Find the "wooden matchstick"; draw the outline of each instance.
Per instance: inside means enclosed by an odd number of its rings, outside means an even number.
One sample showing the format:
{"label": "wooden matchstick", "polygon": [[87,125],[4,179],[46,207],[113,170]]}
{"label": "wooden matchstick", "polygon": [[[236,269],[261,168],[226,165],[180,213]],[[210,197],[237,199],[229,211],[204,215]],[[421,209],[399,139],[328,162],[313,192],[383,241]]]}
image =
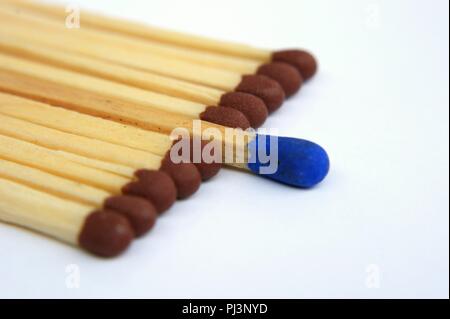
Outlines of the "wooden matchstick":
{"label": "wooden matchstick", "polygon": [[153,204],[148,200],[134,196],[124,195],[115,195],[100,189],[67,179],[29,166],[6,160],[0,158],[0,178],[6,179],[64,199],[95,207],[97,209],[101,208],[114,210],[124,215],[130,222],[134,230],[136,236],[140,237],[149,231],[154,225],[156,221],[157,211]]}
{"label": "wooden matchstick", "polygon": [[[226,56],[254,60],[261,63],[280,62],[291,64],[299,70],[305,80],[309,79],[317,72],[317,63],[314,57],[306,51],[297,49],[274,51],[264,49],[256,48],[250,46],[182,33],[132,22],[125,20],[112,18],[99,15],[82,10],[82,20],[83,26],[87,26],[93,28],[148,41],[184,48],[189,48],[196,52],[208,52],[215,53],[221,57]],[[59,19],[66,14],[64,7],[27,1],[7,0],[9,2],[36,13]]]}
{"label": "wooden matchstick", "polygon": [[[150,170],[154,171],[163,170],[171,175],[177,187],[177,193],[179,198],[185,198],[191,195],[197,191],[200,185],[200,176],[196,168],[191,164],[169,165],[167,161],[161,156],[127,147],[64,132],[49,128],[12,117],[0,114],[0,120],[3,124],[0,128],[0,134],[39,145],[47,148],[77,154],[95,160],[99,160],[105,162],[110,162],[128,166],[134,169],[134,171]],[[78,162],[78,158],[71,159]],[[179,174],[181,169],[184,174]],[[130,185],[126,190],[131,190]],[[87,165],[93,165],[90,161]],[[104,167],[95,167],[101,169]]]}
{"label": "wooden matchstick", "polygon": [[60,150],[50,150],[55,154],[77,163],[90,167],[105,171],[119,175],[128,178],[132,179],[135,173],[135,169],[131,167],[107,161],[95,159],[95,158],[83,156],[81,155]]}
{"label": "wooden matchstick", "polygon": [[[185,198],[191,195],[197,191],[200,185],[201,178],[197,170],[194,165],[188,163],[184,164],[172,165],[161,156],[123,146],[102,141],[57,130],[5,115],[0,114],[0,121],[3,123],[0,129],[0,134],[58,151],[63,151],[106,162],[128,166],[132,168],[136,171],[148,170],[155,171],[162,170],[168,173],[172,177],[177,188],[177,194],[179,198]],[[164,200],[161,205],[157,203],[168,196],[162,196],[158,193],[158,198],[151,198],[160,211],[167,209],[173,202],[171,197],[168,203]],[[133,186],[140,186],[140,184],[131,183],[130,185],[124,188],[124,192],[134,192]],[[137,195],[146,195],[141,192]],[[181,170],[184,174],[179,174]],[[77,161],[77,158],[71,160]],[[93,163],[86,163],[90,165]]]}
{"label": "wooden matchstick", "polygon": [[[230,57],[217,54],[212,54],[208,52],[197,51],[151,41],[149,42],[139,40],[112,33],[100,31],[87,25],[85,28],[92,31],[90,34],[102,34],[108,37],[104,39],[110,39],[121,40],[124,45],[131,49],[137,48],[147,53],[168,56],[175,59],[181,59],[197,63],[197,62],[214,67],[223,68],[241,72],[254,72],[258,66],[258,62],[252,60]],[[13,10],[17,12],[22,16],[56,22],[60,24],[66,21],[67,15],[64,9],[53,14],[42,14],[42,11],[30,9],[19,2],[11,1],[2,1],[1,5],[4,10]]]}
{"label": "wooden matchstick", "polygon": [[73,71],[80,72],[118,82],[128,85],[200,103],[204,105],[216,105],[233,108],[243,113],[249,121],[251,126],[256,128],[262,125],[268,114],[265,104],[261,99],[251,94],[240,92],[232,92],[228,93],[219,90],[174,79],[95,59],[71,53],[49,49],[38,45],[31,45],[30,41],[18,38],[14,39],[10,39],[2,36],[0,30],[0,48],[6,52],[25,58],[29,58],[51,64],[57,67],[63,67]]}
{"label": "wooden matchstick", "polygon": [[119,193],[124,184],[130,183],[130,179],[114,174],[85,166],[66,159],[43,147],[0,134],[0,156],[4,159],[17,162],[21,164],[31,166],[68,179],[105,190],[112,193]]}
{"label": "wooden matchstick", "polygon": [[[0,92],[0,114],[3,114],[61,131],[128,147],[166,157],[170,152],[173,142],[168,135],[145,130],[139,128],[110,121],[80,113],[57,107],[6,94]],[[70,153],[58,151],[60,155],[85,165],[105,170],[129,177],[133,176],[134,172],[132,168],[96,160],[80,156]],[[197,167],[201,175],[203,180],[208,180],[217,174],[221,166],[220,163],[194,163]]]}
{"label": "wooden matchstick", "polygon": [[[168,112],[183,114],[191,118],[197,118],[232,127],[249,128],[250,124],[247,118],[242,112],[230,107],[223,107],[209,106],[144,90],[91,76],[29,61],[11,56],[0,54],[0,69],[9,73],[18,73],[43,80],[66,85],[77,90],[88,90],[96,94],[107,94],[110,99],[126,101],[132,103],[138,107],[159,109]],[[253,114],[260,114],[261,112],[252,110]],[[259,106],[255,104],[251,106]]]}
{"label": "wooden matchstick", "polygon": [[157,170],[161,167],[162,157],[154,154],[114,144],[60,131],[2,114],[0,114],[0,121],[2,124],[0,127],[0,134],[1,134],[56,150],[60,150],[103,161],[115,163],[134,168],[135,169],[150,169]]}
{"label": "wooden matchstick", "polygon": [[80,89],[76,90],[70,87],[56,83],[35,78],[17,73],[5,72],[0,69],[0,90],[4,92],[29,98],[91,115],[124,123],[159,132],[170,133],[174,127],[185,127],[193,124],[190,119],[179,115],[160,111],[150,108],[139,107],[134,104],[116,99],[112,100],[101,94],[94,94],[89,91]]}
{"label": "wooden matchstick", "polygon": [[[192,163],[174,164],[168,157],[172,144],[166,133],[181,126],[187,128],[191,134],[197,134],[192,119],[201,118],[215,124],[200,121],[204,129],[217,129],[222,133],[228,129],[220,124],[247,128],[250,124],[241,111],[222,111],[227,108],[212,107],[135,88],[6,55],[0,54],[0,90],[50,103],[90,115],[59,109],[53,114],[54,107],[31,102],[6,94],[1,94],[0,107],[0,219],[30,228],[84,248],[101,256],[115,256],[127,247],[135,235],[141,235],[153,225],[157,212],[162,212],[172,204],[177,193],[180,198],[188,196],[197,190],[200,183],[200,175]],[[266,162],[260,158],[260,148],[271,148],[271,137],[235,130],[233,137],[223,133],[218,139],[221,145],[242,153],[244,162],[229,164],[283,183],[299,187],[313,187],[328,174],[329,162],[326,152],[318,145],[308,141],[289,138],[279,138],[276,163],[280,166],[275,172],[265,174]],[[78,71],[78,67],[89,64],[88,58],[76,57],[78,65],[68,63],[68,53],[55,54],[51,59],[45,59],[45,50],[34,54],[29,47],[10,46],[11,42],[6,41],[8,49],[19,50],[25,57]],[[125,131],[130,133],[125,138],[140,137],[129,145],[121,134]],[[259,82],[247,90],[259,91]],[[151,44],[154,50],[167,50],[160,46]],[[167,91],[174,82],[167,82],[163,89]],[[83,72],[94,74],[93,68],[85,68]],[[272,102],[264,92],[264,103]],[[116,122],[127,123],[137,127],[122,126]],[[12,190],[19,195],[1,194]],[[143,138],[149,138],[151,146],[146,145]],[[46,187],[46,182],[55,182],[51,187]],[[50,118],[38,119],[48,113]],[[228,61],[214,58],[209,61]],[[127,195],[110,196],[122,192]],[[111,43],[111,49],[120,43]],[[95,129],[85,128],[88,123]],[[19,106],[16,113],[12,105]],[[270,103],[272,110],[277,107]],[[151,132],[147,129],[165,133]]]}
{"label": "wooden matchstick", "polygon": [[[96,32],[81,29],[71,33],[60,23],[53,23],[43,19],[38,19],[22,14],[18,15],[13,10],[9,11],[0,6],[0,17],[3,23],[8,26],[8,36],[18,35],[40,43],[42,45],[49,46],[61,50],[75,52],[99,59],[106,60],[140,69],[146,70],[167,76],[213,87],[229,92],[236,91],[255,95],[263,99],[270,113],[280,107],[284,100],[285,94],[279,83],[298,83],[293,86],[300,88],[301,78],[296,70],[288,65],[276,64],[262,69],[270,69],[273,76],[279,74],[283,78],[278,82],[265,75],[245,75],[221,69],[217,69],[176,59],[172,59],[159,55],[153,55],[141,50],[127,48],[122,42],[104,39],[108,35],[101,35]],[[102,45],[97,45],[100,41]]]}
{"label": "wooden matchstick", "polygon": [[78,182],[63,178],[35,168],[0,158],[0,178],[9,179],[32,187],[59,197],[89,205],[99,207],[101,206],[106,198],[112,195],[112,193]]}
{"label": "wooden matchstick", "polygon": [[221,90],[176,79],[116,64],[67,51],[57,50],[40,44],[31,40],[18,36],[13,37],[3,30],[0,30],[0,47],[3,52],[9,52],[19,57],[24,57],[80,72],[90,74],[108,79],[172,96],[183,98],[192,101],[210,105],[218,104],[221,98],[226,92]]}
{"label": "wooden matchstick", "polygon": [[[184,127],[194,134],[192,119],[182,117],[148,108],[133,108],[133,105],[120,101],[113,101],[99,94],[94,94],[81,90],[74,90],[61,85],[32,79],[28,77],[20,78],[6,74],[0,73],[0,88],[24,96],[47,102],[85,113],[137,126],[146,129],[168,133],[177,128]],[[321,147],[314,143],[298,139],[279,138],[279,144],[283,147],[279,148],[280,165],[274,174],[262,174],[267,177],[288,184],[299,187],[311,187],[323,180],[328,172],[329,163],[327,154]],[[254,162],[234,163],[229,164],[261,175],[260,169],[263,165],[259,162],[255,153],[260,147],[265,147],[266,141],[260,142],[257,134],[249,133],[241,133],[242,131],[235,130],[235,134],[239,135],[244,134],[243,139],[235,139],[234,135],[230,136],[225,133],[226,127],[201,121],[202,129],[214,128],[221,132],[219,141],[227,148],[235,149],[237,153],[246,154],[245,159],[252,158]]]}
{"label": "wooden matchstick", "polygon": [[135,235],[134,231],[128,219],[121,214],[112,210],[98,210],[94,207],[60,198],[7,179],[0,178],[0,220],[31,229],[64,242],[81,247],[94,254],[105,257],[111,257],[119,255],[130,245]]}
{"label": "wooden matchstick", "polygon": [[[148,178],[134,180],[98,169],[86,166],[73,161],[57,154],[51,150],[37,145],[0,134],[0,157],[4,159],[45,171],[46,172],[67,179],[104,190],[113,194],[119,194],[122,192],[126,195],[133,195],[146,198],[153,204],[159,213],[161,213],[168,209],[175,201],[177,194],[177,189],[173,180],[170,175],[162,171],[153,171],[139,170],[139,172],[151,172],[151,174],[146,174],[152,178]],[[192,178],[192,176],[187,176],[183,178]]]}
{"label": "wooden matchstick", "polygon": [[[160,169],[170,174],[176,184],[179,198],[185,198],[191,195],[197,191],[200,185],[201,177],[194,165],[187,163],[174,164],[165,158],[146,152],[120,147],[102,142],[88,139],[68,134],[64,137],[62,132],[46,131],[43,127],[27,125],[10,119],[0,130],[0,132],[31,141],[34,141],[38,135],[42,143],[47,143],[46,146],[54,147],[64,150],[74,153],[90,157],[102,161],[107,161],[131,167],[137,169],[151,169],[156,170]],[[72,78],[67,78],[68,82],[73,81],[77,81],[75,74]],[[18,130],[19,125],[24,130]],[[84,79],[78,79],[81,83]],[[41,132],[36,135],[36,131]],[[179,174],[181,170],[184,174]]]}

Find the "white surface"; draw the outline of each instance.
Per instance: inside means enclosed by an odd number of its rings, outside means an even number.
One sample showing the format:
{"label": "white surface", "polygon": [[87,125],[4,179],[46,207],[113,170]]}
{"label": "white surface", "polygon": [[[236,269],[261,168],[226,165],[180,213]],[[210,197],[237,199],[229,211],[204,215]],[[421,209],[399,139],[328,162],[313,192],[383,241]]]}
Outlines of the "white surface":
{"label": "white surface", "polygon": [[[77,2],[94,9],[167,27],[268,47],[302,46],[314,51],[320,62],[320,72],[301,92],[268,120],[265,126],[278,128],[282,134],[311,139],[325,146],[331,156],[332,168],[327,180],[314,190],[304,191],[281,186],[252,176],[225,170],[214,180],[204,185],[192,199],[179,203],[164,216],[151,234],[138,242],[121,258],[104,261],[41,236],[0,224],[0,297],[147,297],[151,298],[242,297],[296,298],[309,297],[449,297],[449,196],[448,170],[449,90],[448,1],[311,1],[236,1],[84,1]],[[80,288],[70,289],[66,287],[66,266],[77,264],[80,270]],[[376,278],[378,270],[378,288],[368,288],[367,281]]]}

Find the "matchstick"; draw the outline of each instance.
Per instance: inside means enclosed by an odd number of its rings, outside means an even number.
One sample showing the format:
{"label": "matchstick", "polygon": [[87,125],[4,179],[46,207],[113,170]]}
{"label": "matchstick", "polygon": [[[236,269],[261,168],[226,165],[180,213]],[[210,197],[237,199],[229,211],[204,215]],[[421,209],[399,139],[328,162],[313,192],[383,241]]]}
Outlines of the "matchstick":
{"label": "matchstick", "polygon": [[[42,101],[51,103],[81,112],[130,124],[146,129],[162,132],[169,133],[174,129],[182,127],[188,129],[192,136],[194,132],[192,119],[175,116],[171,114],[150,109],[132,109],[127,103],[112,101],[100,95],[87,93],[80,89],[75,92],[63,86],[33,80],[27,77],[20,79],[15,76],[9,78],[0,72],[0,87],[10,92]],[[315,185],[324,179],[328,172],[329,162],[326,152],[318,145],[308,141],[290,138],[278,138],[279,147],[278,152],[280,166],[274,174],[264,174],[263,176],[280,182],[298,187],[308,188]],[[226,127],[200,121],[202,129],[214,128],[221,132],[219,139],[225,149],[230,148],[239,153],[245,154],[244,159],[252,158],[253,162],[233,163],[229,164],[245,170],[260,175],[262,174],[261,167],[264,166],[258,159],[256,152],[267,144],[266,140],[260,141],[257,134],[235,130],[235,135],[230,136],[225,133]],[[244,137],[235,139],[236,135]]]}
{"label": "matchstick", "polygon": [[80,72],[118,82],[128,85],[200,103],[206,105],[216,105],[234,108],[243,113],[249,121],[251,126],[256,128],[261,126],[267,117],[268,113],[264,102],[259,98],[251,94],[240,92],[231,92],[227,93],[223,91],[174,79],[95,59],[71,53],[49,49],[38,45],[32,45],[29,40],[17,38],[12,40],[2,36],[0,30],[0,48],[5,51],[20,57],[29,58],[51,64],[58,67],[63,67],[73,71]]}
{"label": "matchstick", "polygon": [[[296,83],[295,87],[301,87],[301,77],[296,70],[288,65],[276,64],[262,69],[268,69],[272,75],[281,74],[283,79],[278,82],[265,75],[246,75],[221,69],[217,69],[176,59],[172,59],[159,55],[152,55],[137,49],[131,49],[122,44],[122,41],[108,41],[94,32],[81,29],[71,33],[60,23],[52,23],[45,20],[27,16],[21,13],[17,14],[13,11],[9,11],[0,6],[0,16],[2,23],[8,26],[8,32],[9,36],[18,35],[36,41],[43,45],[52,47],[61,50],[75,52],[93,57],[98,59],[107,60],[120,64],[157,73],[162,75],[209,86],[229,92],[236,91],[255,95],[263,99],[270,113],[280,107],[284,100],[285,94],[279,83]],[[100,41],[102,45],[97,45]]]}
{"label": "matchstick", "polygon": [[[140,129],[135,127],[114,122],[57,107],[52,106],[0,92],[0,114],[6,115],[41,125],[47,127],[61,131],[128,147],[166,157],[170,152],[173,142],[168,135]],[[132,168],[116,164],[96,160],[69,153],[62,151],[57,152],[67,158],[82,164],[112,172],[129,177],[134,176],[134,171]],[[208,163],[200,162],[195,164],[199,171],[203,180],[208,180],[217,174],[221,166],[220,163]]]}
{"label": "matchstick", "polygon": [[162,157],[154,154],[110,143],[72,134],[49,128],[5,115],[0,114],[0,134],[1,134],[56,150],[60,150],[103,161],[115,163],[138,169],[150,169],[157,170],[161,167]]}
{"label": "matchstick", "polygon": [[[0,115],[0,122],[2,122],[0,129],[0,134],[39,145],[47,148],[77,154],[89,158],[106,162],[110,162],[128,166],[134,169],[134,171],[150,170],[154,171],[161,170],[166,171],[173,179],[177,188],[177,193],[179,198],[185,198],[191,195],[197,191],[200,185],[200,176],[196,168],[191,164],[170,165],[163,157],[150,153],[110,143],[68,133],[49,128],[1,114]],[[78,162],[76,157],[71,159]],[[87,165],[93,165],[90,161]],[[182,170],[182,174],[178,171]]]}
{"label": "matchstick", "polygon": [[[130,176],[134,174],[133,169],[162,169],[171,175],[178,189],[178,197],[185,198],[193,194],[198,188],[200,183],[200,179],[196,169],[193,165],[185,163],[173,165],[167,157],[167,151],[163,153],[159,152],[155,153],[151,148],[143,150],[130,149],[127,144],[121,144],[127,147],[122,147],[112,144],[81,137],[71,134],[67,134],[40,126],[32,125],[22,121],[9,118],[0,116],[5,121],[5,125],[0,129],[0,133],[2,133],[29,141],[36,141],[36,136],[39,136],[39,141],[49,147],[85,156],[92,157],[90,159],[69,154],[63,152],[62,155],[82,164],[113,172],[120,175]],[[220,166],[214,163],[206,164],[198,165],[202,180],[206,180],[217,174]],[[3,104],[0,108],[6,109],[8,105],[13,105],[13,109],[17,111],[23,110],[26,101],[15,100],[10,96],[0,95],[4,97],[2,99]],[[60,117],[58,120],[70,125],[65,119]],[[93,121],[90,126],[94,128],[98,125]],[[53,114],[46,114],[51,118]],[[182,175],[177,171],[183,171]],[[110,134],[106,130],[105,134]],[[64,128],[60,127],[64,132]]]}
{"label": "matchstick", "polygon": [[[132,103],[138,107],[159,109],[168,112],[176,113],[185,115],[191,118],[197,118],[232,127],[249,128],[250,124],[247,118],[242,112],[230,107],[224,107],[208,106],[148,91],[106,80],[54,67],[33,62],[2,54],[0,54],[0,69],[9,73],[18,73],[43,80],[53,81],[52,82],[66,85],[78,90],[81,89],[90,91],[96,94],[102,93],[108,95],[110,99],[127,101]],[[261,114],[261,112],[252,110],[253,114]],[[264,109],[263,105],[260,106]]]}
{"label": "matchstick", "polygon": [[191,119],[175,114],[164,112],[150,108],[144,108],[128,102],[117,99],[113,100],[101,94],[94,94],[89,91],[80,89],[76,90],[70,87],[56,83],[35,78],[17,73],[7,72],[0,70],[0,90],[4,92],[29,98],[91,115],[124,123],[159,132],[170,133],[174,127],[186,127],[192,124]]}
{"label": "matchstick", "polygon": [[50,150],[55,154],[59,156],[63,157],[69,160],[83,165],[112,173],[128,178],[132,179],[135,173],[135,168],[119,164],[84,156],[81,155],[60,150]]}
{"label": "matchstick", "polygon": [[[167,56],[176,59],[182,59],[195,63],[201,63],[209,66],[233,70],[243,72],[253,72],[258,66],[257,61],[231,57],[216,54],[212,54],[208,52],[196,51],[180,47],[173,46],[150,41],[143,41],[108,32],[100,31],[87,25],[84,28],[91,31],[84,34],[91,34],[104,35],[105,39],[109,39],[117,41],[122,41],[123,45],[130,49],[138,49],[146,53]],[[13,10],[19,13],[21,17],[25,17],[37,19],[44,21],[61,24],[66,21],[67,15],[64,9],[54,14],[44,14],[40,11],[31,9],[21,5],[20,2],[12,2],[4,1],[1,5],[4,10]]]}
{"label": "matchstick", "polygon": [[[115,256],[124,250],[135,236],[140,236],[153,226],[157,215],[171,206],[176,196],[183,198],[193,194],[199,187],[201,178],[206,176],[198,165],[202,176],[192,163],[173,164],[168,155],[174,147],[167,135],[170,130],[184,126],[192,135],[199,134],[194,128],[193,119],[201,118],[210,122],[200,121],[204,129],[217,129],[222,133],[229,129],[221,124],[246,128],[251,124],[242,112],[230,107],[210,107],[184,99],[180,99],[76,73],[78,66],[67,62],[69,54],[54,55],[51,59],[45,59],[45,51],[34,52],[28,47],[9,46],[11,42],[6,41],[8,49],[19,50],[24,57],[59,66],[69,66],[67,71],[0,53],[0,90],[60,106],[86,114],[60,109],[50,119],[39,120],[36,115],[41,116],[51,108],[51,112],[57,108],[48,105],[27,117],[22,109],[15,113],[11,105],[20,106],[23,99],[0,93],[0,103],[7,101],[7,107],[0,107],[0,203],[0,219],[34,229],[102,256]],[[216,137],[221,146],[244,154],[243,161],[229,164],[276,181],[298,187],[309,188],[322,181],[329,171],[329,159],[322,147],[309,141],[282,137],[278,138],[277,158],[278,170],[268,174],[262,173],[268,164],[260,156],[260,149],[272,148],[271,137],[235,129],[233,137],[226,134]],[[133,133],[125,137],[141,136],[131,144],[116,135],[124,130]],[[33,111],[40,103],[24,103],[26,110]],[[20,195],[2,195],[9,188]],[[118,129],[118,121],[132,125]],[[89,58],[76,57],[82,66]],[[150,137],[150,147],[146,145],[142,137]],[[167,82],[163,89],[167,91],[174,82]],[[88,122],[94,125],[94,130],[84,127]],[[107,130],[97,129],[95,121]],[[269,103],[271,112],[278,106]],[[56,198],[55,205],[45,203]],[[46,182],[55,182],[51,187],[46,187]],[[258,83],[248,90],[261,87]],[[91,74],[93,68],[82,71]],[[74,119],[80,121],[67,124]],[[94,194],[86,195],[91,189]],[[108,129],[114,129],[110,135]],[[122,193],[126,195],[110,196]],[[99,116],[106,119],[93,118]],[[117,234],[121,226],[122,232]]]}
{"label": "matchstick", "polygon": [[[110,143],[49,128],[12,117],[6,115],[0,114],[0,120],[2,124],[0,128],[0,134],[1,134],[51,149],[72,153],[97,160],[115,163],[131,167],[137,171],[148,170],[155,171],[162,170],[168,173],[172,178],[177,188],[177,194],[179,198],[185,198],[196,192],[200,186],[201,178],[195,166],[188,163],[175,165],[161,156],[146,152]],[[154,202],[160,199],[153,199]]]}
{"label": "matchstick", "polygon": [[120,193],[121,188],[131,180],[121,176],[81,165],[66,159],[55,154],[49,150],[43,147],[0,134],[0,156],[5,159],[34,167],[59,176],[68,179],[95,187],[113,193]]}
{"label": "matchstick", "polygon": [[9,52],[17,56],[25,57],[57,66],[97,76],[149,90],[209,105],[218,104],[221,98],[226,92],[213,88],[163,76],[153,73],[147,72],[78,54],[72,52],[56,50],[33,42],[28,39],[17,36],[12,37],[3,30],[0,30],[0,46],[3,52]]}
{"label": "matchstick", "polygon": [[32,167],[9,161],[0,158],[0,178],[9,180],[57,197],[87,205],[100,209],[102,207],[106,209],[112,209],[125,216],[130,222],[133,228],[135,235],[139,237],[148,232],[155,224],[157,213],[156,209],[150,201],[134,196],[128,196],[124,195],[114,196],[110,193],[103,190],[60,177]]}
{"label": "matchstick", "polygon": [[103,201],[108,197],[112,195],[111,193],[97,188],[57,176],[35,168],[10,161],[0,158],[0,178],[9,179],[49,193],[53,195],[84,204],[98,207],[102,205]]}
{"label": "matchstick", "polygon": [[[309,53],[303,50],[294,49],[288,50],[274,51],[256,48],[246,45],[239,44],[172,31],[132,22],[125,20],[112,18],[99,15],[82,10],[82,22],[83,26],[87,26],[120,34],[150,41],[154,41],[171,45],[214,53],[259,61],[263,63],[274,62],[282,62],[290,64],[297,68],[300,72],[305,80],[309,79],[317,72],[317,63],[314,57]],[[60,6],[38,3],[31,1],[27,1],[7,0],[35,12],[59,18],[65,13],[65,8]]]}
{"label": "matchstick", "polygon": [[[150,153],[110,143],[68,133],[48,128],[8,116],[0,114],[0,120],[2,124],[0,128],[0,134],[1,134],[56,150],[60,150],[76,154],[96,160],[115,163],[131,167],[136,171],[143,170],[157,170],[161,169],[167,171],[172,177],[177,187],[177,193],[180,198],[185,198],[196,192],[200,185],[200,176],[196,168],[192,165],[187,164],[174,166],[174,165],[167,166],[163,157]],[[183,170],[184,174],[179,174],[179,169]]]}
{"label": "matchstick", "polygon": [[112,210],[96,210],[93,206],[85,205],[60,198],[5,179],[0,178],[0,220],[31,229],[64,242],[81,247],[94,254],[105,257],[115,257],[127,249],[135,235],[129,221],[123,215]]}
{"label": "matchstick", "polygon": [[6,160],[29,166],[63,178],[67,179],[104,190],[113,194],[122,194],[143,197],[149,200],[155,207],[160,214],[170,208],[175,201],[177,194],[177,189],[170,175],[162,171],[149,171],[152,178],[139,178],[135,180],[83,165],[65,158],[44,147],[0,134],[0,157]]}

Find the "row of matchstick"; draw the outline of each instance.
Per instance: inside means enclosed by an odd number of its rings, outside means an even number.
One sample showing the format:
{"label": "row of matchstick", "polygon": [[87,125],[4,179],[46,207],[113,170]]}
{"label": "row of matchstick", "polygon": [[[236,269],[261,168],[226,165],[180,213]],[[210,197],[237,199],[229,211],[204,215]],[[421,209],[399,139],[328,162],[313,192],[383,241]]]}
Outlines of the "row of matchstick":
{"label": "row of matchstick", "polygon": [[[82,12],[81,29],[67,29],[65,25],[66,14],[64,8],[25,1],[5,0],[0,5],[0,122],[0,220],[29,228],[68,243],[79,246],[96,255],[108,257],[116,256],[125,250],[135,237],[141,237],[154,226],[157,216],[169,208],[178,199],[187,198],[199,189],[201,182],[216,175],[221,165],[217,163],[173,163],[168,156],[173,143],[168,134],[175,128],[184,127],[192,131],[192,119],[200,119],[203,129],[214,128],[223,131],[228,127],[244,129],[261,126],[269,114],[279,108],[285,99],[299,90],[303,82],[313,76],[316,70],[314,58],[306,52],[296,50],[273,52],[181,34],[102,17]],[[244,143],[237,143],[235,138],[222,137],[221,143],[248,153],[249,142],[256,137],[251,133],[236,131],[246,137]],[[250,172],[246,164],[227,164]]]}

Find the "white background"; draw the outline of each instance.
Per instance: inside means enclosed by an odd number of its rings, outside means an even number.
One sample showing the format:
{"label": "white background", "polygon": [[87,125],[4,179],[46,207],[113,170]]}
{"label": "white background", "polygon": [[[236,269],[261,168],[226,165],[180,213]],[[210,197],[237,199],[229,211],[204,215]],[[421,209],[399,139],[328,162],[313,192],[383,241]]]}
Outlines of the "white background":
{"label": "white background", "polygon": [[[449,86],[448,1],[394,1],[390,0],[300,1],[291,0],[163,1],[84,1],[73,2],[99,11],[176,29],[272,48],[305,47],[314,52],[320,61],[320,70],[316,77],[267,121],[265,126],[278,128],[282,134],[311,139],[323,145],[329,151],[332,165],[329,177],[320,186],[308,191],[289,188],[235,171],[224,170],[213,180],[205,184],[193,198],[179,203],[159,220],[158,225],[149,236],[136,242],[126,254],[114,260],[101,260],[47,238],[10,226],[0,225],[0,297],[112,297],[179,298],[216,297],[254,298],[355,297],[362,298],[397,297],[449,297],[449,156],[448,141]],[[66,267],[75,263],[80,269],[80,287],[72,290],[66,286]]]}

